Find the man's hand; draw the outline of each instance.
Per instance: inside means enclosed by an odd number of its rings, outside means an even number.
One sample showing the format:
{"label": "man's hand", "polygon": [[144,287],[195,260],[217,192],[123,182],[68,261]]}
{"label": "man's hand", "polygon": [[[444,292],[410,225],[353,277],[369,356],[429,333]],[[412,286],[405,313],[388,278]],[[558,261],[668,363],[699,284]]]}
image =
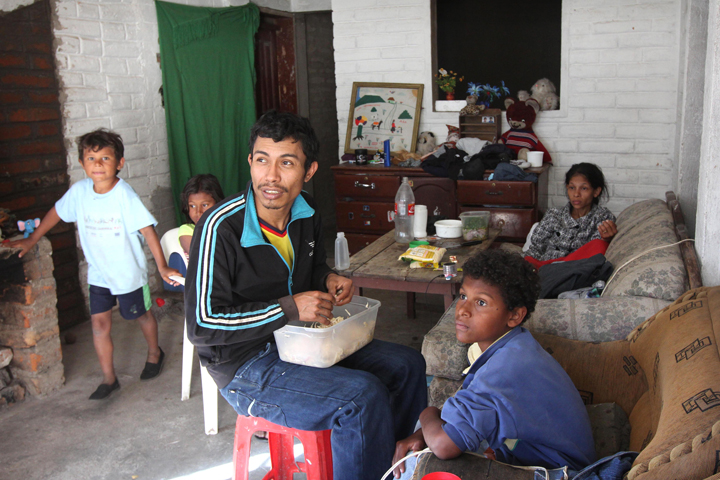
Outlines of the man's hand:
{"label": "man's hand", "polygon": [[293,295],[293,299],[298,309],[300,321],[307,322],[318,322],[325,325],[329,324],[329,319],[332,319],[333,297],[331,294],[318,291],[310,291]]}
{"label": "man's hand", "polygon": [[[408,437],[397,442],[392,462],[393,465],[401,459],[405,457],[410,451],[416,452],[422,450],[427,446],[424,440],[422,429],[420,429]],[[399,478],[405,471],[405,461],[393,469],[394,478]]]}
{"label": "man's hand", "polygon": [[14,248],[22,248],[21,252],[19,254],[20,259],[37,243],[28,238],[23,238],[23,239],[7,242],[9,243],[3,243],[3,246]]}
{"label": "man's hand", "polygon": [[334,304],[340,306],[349,303],[353,296],[353,285],[351,279],[330,272],[326,280],[326,286],[328,291],[334,298]]}
{"label": "man's hand", "polygon": [[178,270],[165,266],[158,266],[158,269],[164,281],[173,286],[177,286],[181,284],[169,278],[171,275],[176,276],[183,277]]}
{"label": "man's hand", "polygon": [[610,220],[605,220],[599,224],[598,229],[602,239],[609,242],[617,233],[617,227],[614,221]]}

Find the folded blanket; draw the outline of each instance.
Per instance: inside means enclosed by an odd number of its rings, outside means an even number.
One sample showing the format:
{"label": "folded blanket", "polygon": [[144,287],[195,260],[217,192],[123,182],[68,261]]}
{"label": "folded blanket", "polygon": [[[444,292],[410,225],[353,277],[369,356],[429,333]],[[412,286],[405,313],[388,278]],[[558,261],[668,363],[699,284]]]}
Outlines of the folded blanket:
{"label": "folded blanket", "polygon": [[538,260],[530,256],[525,256],[525,260],[529,262],[538,269],[545,265],[560,261],[568,261],[589,258],[595,255],[600,254],[604,255],[610,243],[598,238],[587,243],[581,247],[567,255],[568,256],[542,261]]}

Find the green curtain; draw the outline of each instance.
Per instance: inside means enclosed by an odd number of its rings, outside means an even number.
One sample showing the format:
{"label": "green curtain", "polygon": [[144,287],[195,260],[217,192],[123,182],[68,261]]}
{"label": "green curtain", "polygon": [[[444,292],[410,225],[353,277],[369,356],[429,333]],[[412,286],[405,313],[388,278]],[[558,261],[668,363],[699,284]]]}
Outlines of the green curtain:
{"label": "green curtain", "polygon": [[202,172],[217,175],[226,196],[239,192],[250,178],[247,160],[250,128],[256,119],[254,93],[255,79],[254,56],[254,37],[259,25],[259,9],[252,3],[238,7],[219,8],[199,7],[156,1],[171,179],[178,223],[184,223],[179,207],[180,193],[189,178]]}

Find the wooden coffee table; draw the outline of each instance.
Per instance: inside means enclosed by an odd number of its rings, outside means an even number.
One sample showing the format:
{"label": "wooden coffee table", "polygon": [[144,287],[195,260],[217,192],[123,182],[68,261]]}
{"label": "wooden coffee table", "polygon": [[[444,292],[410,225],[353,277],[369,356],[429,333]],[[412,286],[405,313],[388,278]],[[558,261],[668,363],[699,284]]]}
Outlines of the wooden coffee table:
{"label": "wooden coffee table", "polygon": [[[427,293],[443,295],[446,310],[450,305],[459,291],[462,274],[447,281],[441,271],[423,268],[411,269],[408,263],[398,260],[399,256],[407,250],[408,245],[396,243],[394,239],[393,229],[351,257],[349,268],[339,273],[352,279],[358,295],[361,288],[373,288],[408,292],[407,305],[408,318],[415,318],[415,293]],[[487,239],[479,244],[468,246],[461,246],[462,238],[429,240],[430,244],[447,249],[442,262],[448,262],[451,255],[457,257],[458,269],[469,258],[481,251],[489,248],[501,231],[491,228]]]}

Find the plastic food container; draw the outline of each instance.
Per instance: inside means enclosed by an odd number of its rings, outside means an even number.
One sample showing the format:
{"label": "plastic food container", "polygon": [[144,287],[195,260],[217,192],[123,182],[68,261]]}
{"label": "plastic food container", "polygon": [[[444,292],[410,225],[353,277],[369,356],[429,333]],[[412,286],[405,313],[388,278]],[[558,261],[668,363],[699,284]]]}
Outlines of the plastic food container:
{"label": "plastic food container", "polygon": [[435,228],[437,236],[444,238],[456,238],[461,237],[462,233],[462,222],[459,220],[439,220],[434,223]]}
{"label": "plastic food container", "polygon": [[490,216],[490,212],[484,211],[472,211],[460,213],[460,218],[462,222],[462,238],[467,241],[479,240],[483,240],[487,239]]}
{"label": "plastic food container", "polygon": [[328,368],[363,347],[373,339],[374,331],[378,310],[381,304],[378,300],[358,296],[354,296],[349,304],[333,308],[333,317],[342,316],[346,319],[329,328],[307,328],[305,322],[292,322],[274,332],[280,359],[286,362],[321,368]]}

